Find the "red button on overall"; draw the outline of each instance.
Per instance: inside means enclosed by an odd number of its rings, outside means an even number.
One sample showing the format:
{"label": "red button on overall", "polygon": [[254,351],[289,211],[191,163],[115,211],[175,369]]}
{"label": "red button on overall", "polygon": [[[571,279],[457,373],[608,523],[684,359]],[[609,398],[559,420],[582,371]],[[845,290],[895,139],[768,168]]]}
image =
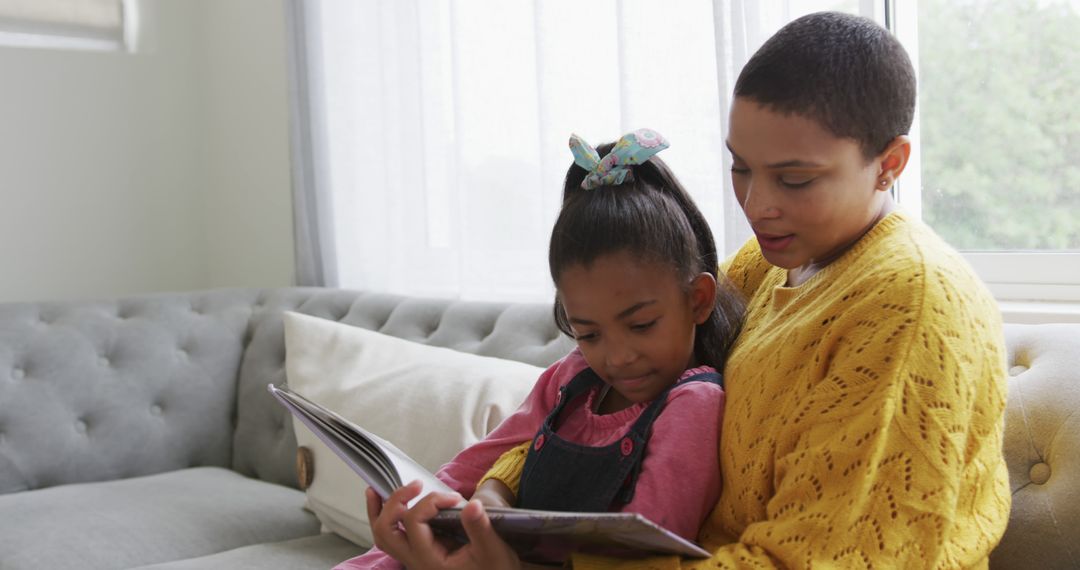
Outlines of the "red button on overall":
{"label": "red button on overall", "polygon": [[543,434],[539,434],[536,439],[534,445],[534,449],[538,451],[543,446],[545,439]]}
{"label": "red button on overall", "polygon": [[627,437],[622,440],[621,445],[621,451],[624,456],[627,456],[631,454],[633,450],[633,443],[631,439]]}

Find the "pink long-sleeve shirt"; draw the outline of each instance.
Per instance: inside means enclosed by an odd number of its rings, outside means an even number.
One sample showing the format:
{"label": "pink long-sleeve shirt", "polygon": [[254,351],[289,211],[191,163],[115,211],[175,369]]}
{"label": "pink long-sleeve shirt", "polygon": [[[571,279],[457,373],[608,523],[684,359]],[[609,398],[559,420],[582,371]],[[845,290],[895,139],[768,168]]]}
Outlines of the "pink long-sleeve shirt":
{"label": "pink long-sleeve shirt", "polygon": [[[685,370],[668,396],[668,401],[654,422],[632,500],[618,510],[635,512],[690,540],[695,538],[701,524],[717,501],[720,493],[719,434],[723,414],[724,392],[720,386],[707,382],[681,382],[696,374],[715,371],[710,366]],[[503,453],[535,436],[543,421],[554,407],[559,390],[588,366],[577,348],[544,372],[523,404],[483,440],[462,451],[436,473],[437,477],[466,497],[471,497],[479,481]],[[560,437],[581,445],[601,446],[613,443],[625,434],[649,403],[640,403],[610,414],[599,415],[593,411],[599,390],[594,389],[583,399],[577,399],[562,415],[562,422],[557,431]],[[339,564],[334,570],[399,569],[403,567],[376,547],[367,553]]]}

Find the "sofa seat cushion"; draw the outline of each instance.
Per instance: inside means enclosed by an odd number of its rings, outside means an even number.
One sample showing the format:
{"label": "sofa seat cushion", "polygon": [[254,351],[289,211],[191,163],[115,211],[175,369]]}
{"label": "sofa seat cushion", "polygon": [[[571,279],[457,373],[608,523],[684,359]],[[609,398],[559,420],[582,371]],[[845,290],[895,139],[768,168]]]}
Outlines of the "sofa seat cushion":
{"label": "sofa seat cushion", "polygon": [[0,496],[0,512],[7,513],[0,522],[0,568],[11,570],[51,568],[116,569],[204,556],[255,544],[280,541],[319,534],[318,520],[303,509],[304,494],[294,489],[248,478],[221,467],[200,467],[129,479],[66,485]]}
{"label": "sofa seat cushion", "polygon": [[285,541],[247,546],[215,554],[194,558],[139,567],[133,570],[199,570],[210,569],[249,570],[278,570],[323,569],[330,568],[345,560],[360,555],[366,550],[332,533],[324,534]]}

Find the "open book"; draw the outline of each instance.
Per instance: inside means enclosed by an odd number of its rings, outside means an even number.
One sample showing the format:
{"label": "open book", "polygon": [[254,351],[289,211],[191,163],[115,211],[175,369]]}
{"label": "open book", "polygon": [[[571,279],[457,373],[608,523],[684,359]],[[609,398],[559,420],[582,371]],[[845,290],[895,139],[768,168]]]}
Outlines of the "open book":
{"label": "open book", "polygon": [[[485,508],[496,532],[525,558],[544,557],[543,552],[565,552],[578,547],[613,554],[667,553],[696,557],[709,557],[709,553],[697,545],[659,526],[637,513],[594,513]],[[329,410],[284,387],[279,388],[271,384],[267,387],[273,395],[384,499],[405,483],[415,480],[422,481],[423,490],[418,499],[432,492],[455,492],[391,443],[369,432]],[[464,540],[465,534],[460,522],[460,508],[442,510],[429,524],[437,531]]]}

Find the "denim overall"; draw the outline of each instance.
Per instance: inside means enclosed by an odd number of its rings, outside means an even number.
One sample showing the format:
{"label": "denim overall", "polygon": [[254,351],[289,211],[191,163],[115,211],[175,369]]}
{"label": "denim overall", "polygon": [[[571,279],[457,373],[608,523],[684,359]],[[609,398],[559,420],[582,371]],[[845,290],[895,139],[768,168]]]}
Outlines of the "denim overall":
{"label": "denim overall", "polygon": [[[595,386],[603,385],[603,380],[590,368],[586,368],[560,389],[554,408],[545,419],[528,452],[520,482],[517,503],[518,508],[560,511],[605,512],[618,509],[632,499],[652,425],[666,402],[671,386],[653,400],[624,435],[612,444],[597,447],[578,445],[556,435],[556,423],[564,407],[575,398],[583,397]],[[693,381],[707,381],[723,386],[721,375],[715,372],[706,372],[689,377],[677,385]]]}

